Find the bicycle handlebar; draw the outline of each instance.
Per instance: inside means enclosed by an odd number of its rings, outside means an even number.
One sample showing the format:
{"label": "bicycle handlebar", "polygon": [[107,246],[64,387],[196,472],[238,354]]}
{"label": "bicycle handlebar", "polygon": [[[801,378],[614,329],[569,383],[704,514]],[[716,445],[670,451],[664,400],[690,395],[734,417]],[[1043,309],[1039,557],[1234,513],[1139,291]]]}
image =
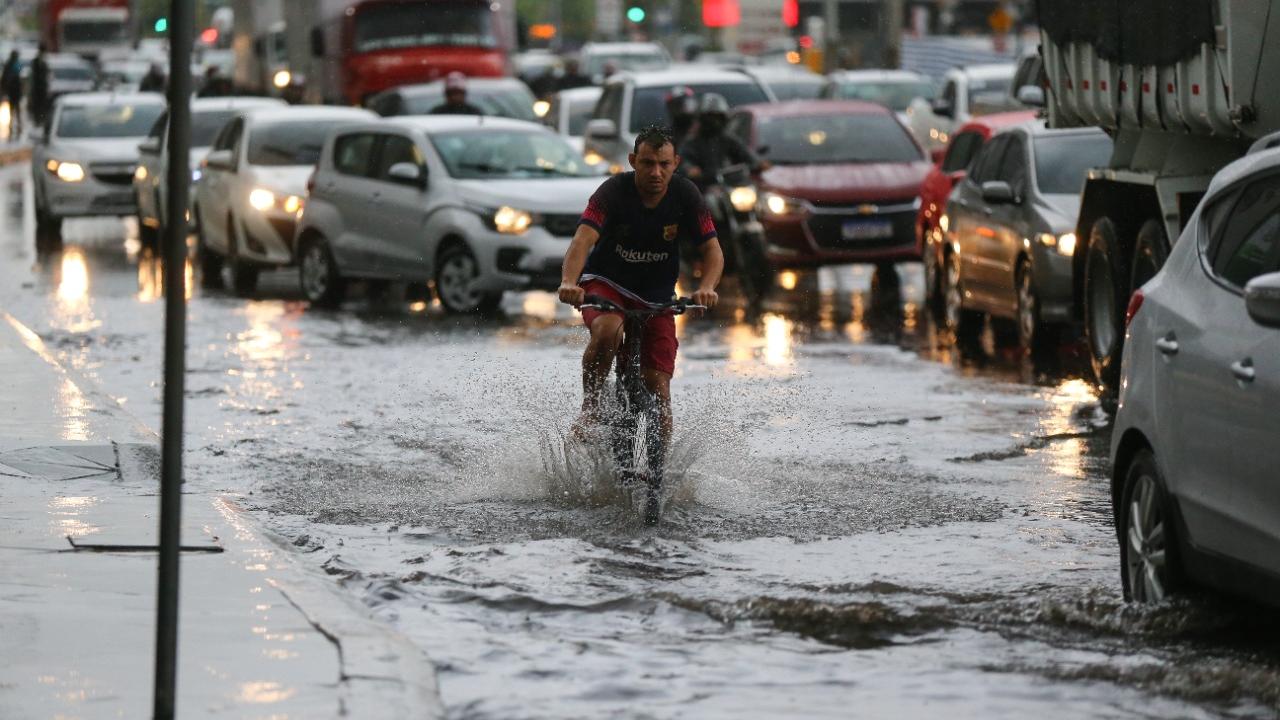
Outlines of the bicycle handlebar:
{"label": "bicycle handlebar", "polygon": [[693,303],[691,299],[682,297],[667,303],[663,303],[653,307],[640,309],[626,309],[605,298],[595,295],[586,295],[579,309],[593,309],[608,312],[618,312],[628,315],[642,316],[647,315],[655,315],[669,311],[676,315],[680,315],[689,310],[707,310],[706,306]]}

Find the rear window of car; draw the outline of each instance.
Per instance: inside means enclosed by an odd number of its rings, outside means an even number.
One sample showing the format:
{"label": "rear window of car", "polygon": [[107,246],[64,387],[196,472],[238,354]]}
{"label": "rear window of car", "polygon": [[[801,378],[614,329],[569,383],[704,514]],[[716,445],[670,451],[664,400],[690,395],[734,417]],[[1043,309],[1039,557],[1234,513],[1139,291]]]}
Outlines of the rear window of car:
{"label": "rear window of car", "polygon": [[55,135],[62,138],[122,138],[146,136],[164,110],[163,104],[125,104],[107,105],[72,105],[64,107],[60,112]]}
{"label": "rear window of car", "polygon": [[1087,171],[1095,167],[1105,167],[1109,162],[1112,149],[1112,140],[1106,134],[1096,133],[1037,137],[1034,142],[1037,186],[1042,194],[1079,194],[1083,188]]}
{"label": "rear window of car", "polygon": [[51,74],[54,78],[59,80],[80,81],[89,81],[94,79],[94,74],[92,68],[77,66],[52,66],[50,69]]}
{"label": "rear window of car", "polygon": [[[637,88],[633,96],[630,118],[630,127],[633,132],[650,124],[669,122],[665,102],[666,95],[672,90],[669,86]],[[688,85],[696,95],[701,96],[707,93],[715,93],[724,97],[730,107],[768,101],[768,97],[760,86],[752,82],[740,83],[693,83]]]}
{"label": "rear window of car", "polygon": [[330,130],[337,126],[350,122],[349,120],[326,119],[313,119],[273,123],[253,128],[250,134],[247,161],[250,165],[272,166],[314,165],[318,160],[326,137]]}
{"label": "rear window of car", "polygon": [[[477,107],[486,115],[533,121],[538,119],[533,110],[534,98],[530,92],[517,88],[513,88],[508,90],[482,91],[472,90],[467,93],[467,102]],[[433,92],[406,97],[402,105],[404,115],[421,115],[428,114],[444,102],[443,91]]]}
{"label": "rear window of car", "polygon": [[876,163],[902,163],[923,161],[922,152],[898,121],[889,115],[806,115],[762,119],[759,124],[760,145],[768,147],[768,159],[778,165],[801,164]]}
{"label": "rear window of car", "polygon": [[857,100],[876,103],[898,112],[904,111],[917,96],[931,101],[937,94],[937,88],[930,82],[877,82],[855,81],[837,84],[834,94],[835,98]]}

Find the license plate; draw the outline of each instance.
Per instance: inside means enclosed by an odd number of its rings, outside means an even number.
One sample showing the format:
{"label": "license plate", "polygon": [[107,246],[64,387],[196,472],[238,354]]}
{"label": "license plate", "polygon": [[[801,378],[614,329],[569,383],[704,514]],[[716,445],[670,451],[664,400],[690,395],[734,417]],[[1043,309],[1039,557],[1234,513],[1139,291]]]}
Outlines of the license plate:
{"label": "license plate", "polygon": [[845,222],[842,227],[842,238],[847,241],[868,240],[890,238],[894,233],[892,222],[888,220],[855,220]]}

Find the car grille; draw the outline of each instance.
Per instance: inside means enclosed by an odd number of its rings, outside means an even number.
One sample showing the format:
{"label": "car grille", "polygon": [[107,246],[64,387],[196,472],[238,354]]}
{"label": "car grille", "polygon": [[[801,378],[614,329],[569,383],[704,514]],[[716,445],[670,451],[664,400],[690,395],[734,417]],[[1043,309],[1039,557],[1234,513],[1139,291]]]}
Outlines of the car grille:
{"label": "car grille", "polygon": [[558,237],[572,237],[575,233],[581,216],[577,214],[549,214],[543,216],[543,225],[547,230],[551,234]]}
{"label": "car grille", "polygon": [[[899,246],[914,241],[914,231],[915,211],[908,206],[908,211],[887,213],[861,213],[852,208],[842,208],[840,212],[829,209],[825,212],[812,214],[807,221],[808,228],[816,243],[823,248],[854,251],[874,250]],[[892,234],[885,237],[845,239],[844,231],[845,224],[851,222],[872,222],[885,219],[891,223]]]}
{"label": "car grille", "polygon": [[136,165],[132,163],[107,163],[90,163],[89,168],[95,180],[104,184],[123,185],[128,185],[132,183]]}

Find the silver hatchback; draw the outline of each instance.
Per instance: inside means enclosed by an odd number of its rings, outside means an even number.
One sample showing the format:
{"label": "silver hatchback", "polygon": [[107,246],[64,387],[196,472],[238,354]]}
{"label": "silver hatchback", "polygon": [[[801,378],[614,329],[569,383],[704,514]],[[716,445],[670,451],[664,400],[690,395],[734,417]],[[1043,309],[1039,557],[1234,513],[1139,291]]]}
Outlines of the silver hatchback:
{"label": "silver hatchback", "polygon": [[1126,599],[1154,602],[1192,581],[1276,603],[1280,600],[1280,148],[1252,153],[1221,170],[1176,244],[1162,270],[1132,296],[1122,364],[1119,403],[1112,439],[1112,494]]}

